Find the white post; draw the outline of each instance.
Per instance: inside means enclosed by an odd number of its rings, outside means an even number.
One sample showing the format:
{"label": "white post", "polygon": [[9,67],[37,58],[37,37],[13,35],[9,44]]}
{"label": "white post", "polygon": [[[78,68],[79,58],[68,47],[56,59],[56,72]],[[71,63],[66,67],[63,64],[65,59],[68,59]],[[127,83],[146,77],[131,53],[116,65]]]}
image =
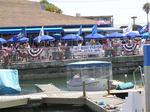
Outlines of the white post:
{"label": "white post", "polygon": [[150,112],[150,45],[145,45],[144,48],[144,71],[145,85],[145,112]]}

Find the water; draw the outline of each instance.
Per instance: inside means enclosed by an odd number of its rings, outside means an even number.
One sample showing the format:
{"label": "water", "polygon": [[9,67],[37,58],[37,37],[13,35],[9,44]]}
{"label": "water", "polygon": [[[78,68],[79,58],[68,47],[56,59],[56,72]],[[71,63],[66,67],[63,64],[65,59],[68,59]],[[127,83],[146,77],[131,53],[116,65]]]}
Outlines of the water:
{"label": "water", "polygon": [[[36,92],[35,84],[47,84],[51,83],[57,87],[62,90],[67,90],[67,86],[66,84],[67,78],[65,77],[63,77],[61,78],[45,79],[36,80],[32,80],[20,81],[21,89],[22,87],[23,94],[27,93],[31,93]],[[132,74],[127,75],[127,78],[125,78],[124,74],[122,75],[113,75],[113,79],[115,80],[124,81],[126,80],[128,82],[133,82],[134,84],[134,79]],[[141,76],[140,74],[136,74],[135,78],[136,80],[136,84],[141,85],[142,83]]]}
{"label": "water", "polygon": [[126,79],[124,74],[120,75],[114,75],[113,78],[115,80],[124,81],[122,82],[128,81],[126,82],[131,82],[135,83],[136,80],[136,83],[137,85],[141,85],[142,83],[142,79],[140,74],[135,74],[135,81],[134,80],[133,74],[131,74],[127,75],[127,77]]}
{"label": "water", "polygon": [[35,84],[50,84],[51,83],[57,87],[62,90],[67,90],[66,83],[66,79],[68,78],[64,77],[62,77],[60,78],[46,79],[34,80],[30,80],[20,81],[20,85],[23,91],[23,93],[30,93],[28,92],[32,93],[37,92],[36,89]]}
{"label": "water", "polygon": [[27,106],[23,107],[18,107],[5,109],[1,109],[0,112],[94,112],[86,106],[81,106],[73,105],[75,106],[71,105],[41,105],[37,106],[37,105],[32,107],[30,106],[31,107]]}
{"label": "water", "polygon": [[[24,112],[91,112],[93,111],[88,108],[89,107],[84,106],[80,106],[66,105],[52,105],[46,106],[46,107],[42,105],[41,107],[41,105],[39,106],[27,108],[18,107],[20,108],[15,108],[5,109],[1,111],[4,112],[17,112],[15,111]],[[23,91],[22,94],[37,92],[35,86],[33,85],[38,84],[47,84],[51,83],[57,87],[62,90],[67,90],[67,86],[66,84],[67,78],[65,77],[61,78],[45,79],[36,80],[20,81],[22,90]],[[126,79],[125,80],[124,75],[115,75],[114,74],[113,79],[116,80],[124,81],[124,80],[133,82],[134,84],[134,79],[132,74],[129,75],[128,74]],[[136,74],[136,83],[140,85],[142,82],[141,83],[141,78],[140,74]]]}
{"label": "water", "polygon": [[[10,108],[0,110],[0,112],[17,112],[15,111],[22,112],[94,112],[86,106],[76,105],[48,105],[50,104],[44,105],[45,104],[41,105],[41,104],[39,105],[29,106],[28,105],[24,107],[25,106]],[[34,93],[37,92],[36,89],[35,84],[47,84],[51,83],[57,87],[62,90],[67,90],[66,83],[67,78],[65,77],[61,78],[57,78],[49,79],[32,80],[20,81],[20,85],[22,89],[22,94]]]}

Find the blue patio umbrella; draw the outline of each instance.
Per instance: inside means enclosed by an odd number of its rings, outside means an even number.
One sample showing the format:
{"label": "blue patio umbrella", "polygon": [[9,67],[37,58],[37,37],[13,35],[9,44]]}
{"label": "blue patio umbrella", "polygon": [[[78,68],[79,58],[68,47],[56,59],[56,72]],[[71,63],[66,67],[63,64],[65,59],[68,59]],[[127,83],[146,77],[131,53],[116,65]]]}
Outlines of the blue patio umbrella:
{"label": "blue patio umbrella", "polygon": [[25,37],[23,37],[19,39],[18,42],[22,42],[22,43],[30,41],[29,40],[29,38]]}
{"label": "blue patio umbrella", "polygon": [[63,37],[62,36],[62,40],[67,41],[77,41],[82,40],[84,39],[80,36],[73,34],[69,34],[67,35]]}
{"label": "blue patio umbrella", "polygon": [[15,35],[11,37],[11,38],[7,40],[8,43],[12,43],[19,42],[19,39],[23,38],[22,33],[21,36],[17,36],[20,34],[16,35]]}
{"label": "blue patio umbrella", "polygon": [[[43,35],[39,38],[41,38],[41,42],[48,41],[54,41],[56,39],[54,37],[47,35]],[[33,39],[34,42],[38,42],[39,36],[38,36]]]}
{"label": "blue patio umbrella", "polygon": [[3,43],[1,44],[6,43],[8,42],[3,38],[0,38],[0,43]]}
{"label": "blue patio umbrella", "polygon": [[141,37],[140,33],[137,31],[132,31],[128,33],[127,32],[126,37],[133,38],[137,37]]}
{"label": "blue patio umbrella", "polygon": [[150,38],[150,33],[148,32],[144,32],[146,33],[141,34],[142,38],[146,39]]}
{"label": "blue patio umbrella", "polygon": [[14,37],[11,38],[6,41],[9,43],[17,42],[18,41],[14,40]]}
{"label": "blue patio umbrella", "polygon": [[125,37],[125,34],[120,33],[116,32],[109,34],[106,35],[106,38],[121,38]]}
{"label": "blue patio umbrella", "polygon": [[85,36],[85,39],[104,39],[105,37],[105,36],[101,34],[96,33],[94,34],[89,34]]}

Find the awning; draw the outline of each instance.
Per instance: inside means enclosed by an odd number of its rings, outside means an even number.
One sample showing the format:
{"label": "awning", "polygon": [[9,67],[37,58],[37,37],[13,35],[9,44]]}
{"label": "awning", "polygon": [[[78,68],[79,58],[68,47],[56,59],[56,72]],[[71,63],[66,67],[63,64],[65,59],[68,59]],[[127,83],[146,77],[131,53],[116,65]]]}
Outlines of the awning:
{"label": "awning", "polygon": [[12,28],[10,29],[0,29],[0,34],[15,34],[21,32],[23,30],[20,28]]}
{"label": "awning", "polygon": [[[99,32],[106,32],[110,33],[115,32],[123,32],[121,28],[109,27],[98,27],[97,30]],[[64,33],[77,33],[79,30],[79,28],[66,28],[65,30],[64,28]],[[91,33],[92,31],[92,27],[90,28],[82,28],[82,32],[84,32]]]}
{"label": "awning", "polygon": [[108,32],[109,33],[118,32],[122,33],[124,31],[120,28],[112,27],[102,27],[97,29],[99,30],[97,31]]}
{"label": "awning", "polygon": [[[24,29],[22,28],[0,28],[0,34],[15,34],[19,33]],[[44,32],[55,32],[53,33],[63,32],[63,28],[61,27],[46,27],[45,29],[44,27]],[[26,32],[29,33],[38,33],[41,29],[41,27],[35,28],[36,27],[32,28],[25,28]]]}
{"label": "awning", "polygon": [[[44,26],[44,32],[52,32],[56,33],[59,32],[63,32],[63,28],[61,27],[57,27],[45,28]],[[37,32],[37,33],[42,29],[40,28],[26,28],[27,33],[33,33]]]}
{"label": "awning", "polygon": [[[64,28],[64,33],[77,33],[78,32],[80,28],[66,28],[65,30]],[[92,28],[82,28],[82,32],[91,32]]]}

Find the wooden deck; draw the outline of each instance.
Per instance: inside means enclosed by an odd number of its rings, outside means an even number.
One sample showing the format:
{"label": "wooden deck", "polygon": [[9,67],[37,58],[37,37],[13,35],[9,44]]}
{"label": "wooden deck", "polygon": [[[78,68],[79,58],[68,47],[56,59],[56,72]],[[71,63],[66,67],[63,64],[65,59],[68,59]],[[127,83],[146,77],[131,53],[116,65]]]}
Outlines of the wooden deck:
{"label": "wooden deck", "polygon": [[[86,97],[83,97],[83,92],[81,91],[63,91],[56,87],[52,84],[44,84],[40,85],[36,84],[37,89],[41,91],[38,93],[29,94],[25,95],[5,96],[0,96],[0,108],[6,108],[18,106],[23,105],[29,104],[27,103],[37,102],[41,101],[42,103],[53,104],[71,104],[86,105],[88,106],[95,111],[98,112],[108,111],[109,112],[109,109],[107,108],[103,109],[105,108],[100,107],[99,103],[100,101],[104,101],[107,105],[111,107],[115,107],[117,109],[121,108],[122,104],[126,103],[125,102],[125,100],[119,98],[114,95],[109,95],[108,96],[107,91],[102,91],[86,92]],[[130,91],[139,91],[142,89],[132,89],[128,90],[113,90],[109,92],[111,93],[122,93]],[[117,110],[114,111],[117,112]],[[111,112],[113,112],[112,110]]]}
{"label": "wooden deck", "polygon": [[43,92],[48,92],[61,91],[61,90],[52,84],[35,84],[35,85],[37,88],[38,89],[42,91]]}

